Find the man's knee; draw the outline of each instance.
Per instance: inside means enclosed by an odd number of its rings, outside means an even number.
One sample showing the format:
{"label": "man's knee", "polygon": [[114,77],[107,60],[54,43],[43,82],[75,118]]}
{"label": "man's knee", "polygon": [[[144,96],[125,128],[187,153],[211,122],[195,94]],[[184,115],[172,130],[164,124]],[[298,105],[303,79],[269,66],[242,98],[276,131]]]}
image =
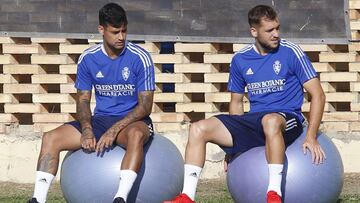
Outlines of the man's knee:
{"label": "man's knee", "polygon": [[207,127],[206,120],[200,120],[202,121],[198,121],[192,124],[191,124],[190,128],[189,139],[190,141],[194,140],[199,141],[206,141],[206,135]]}
{"label": "man's knee", "polygon": [[42,148],[54,148],[54,146],[55,146],[57,142],[56,139],[57,139],[56,136],[56,132],[54,131],[48,131],[50,132],[45,132],[42,136]]}
{"label": "man's knee", "polygon": [[262,119],[262,124],[265,135],[267,135],[278,134],[278,133],[283,131],[285,126],[285,119],[280,115],[276,113],[269,113],[271,114],[266,114]]}
{"label": "man's knee", "polygon": [[129,142],[133,143],[136,143],[143,144],[146,140],[148,136],[147,135],[144,131],[137,127],[134,127],[132,128],[128,131],[127,136],[128,144]]}
{"label": "man's knee", "polygon": [[[45,132],[42,136],[42,149],[44,149],[54,151],[59,151],[72,149],[76,149],[78,144],[80,149],[80,138],[81,134],[75,129],[71,129],[64,125],[57,128],[48,132]],[[77,134],[79,134],[79,138],[78,136]],[[76,134],[73,133],[78,133]]]}
{"label": "man's knee", "polygon": [[52,131],[48,132],[45,132],[42,136],[42,143],[46,145],[54,143],[54,132]]}

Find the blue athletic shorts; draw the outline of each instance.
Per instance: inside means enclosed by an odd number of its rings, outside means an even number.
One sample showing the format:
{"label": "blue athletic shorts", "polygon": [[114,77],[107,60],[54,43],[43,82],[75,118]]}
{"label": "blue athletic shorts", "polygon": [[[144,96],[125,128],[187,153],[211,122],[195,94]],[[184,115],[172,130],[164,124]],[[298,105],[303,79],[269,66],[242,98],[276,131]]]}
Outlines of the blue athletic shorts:
{"label": "blue athletic shorts", "polygon": [[[91,120],[93,131],[97,141],[99,141],[100,137],[115,123],[122,119],[124,117],[114,116],[94,115]],[[151,137],[154,133],[152,121],[150,117],[147,117],[142,120],[148,126],[150,133]],[[65,123],[74,126],[80,133],[82,132],[80,123],[77,121],[73,121]]]}
{"label": "blue athletic shorts", "polygon": [[233,147],[224,147],[220,146],[227,154],[232,155],[244,152],[252,148],[260,146],[265,146],[265,137],[262,126],[261,121],[263,117],[267,114],[272,113],[277,113],[284,117],[286,121],[286,128],[283,134],[284,140],[286,146],[290,145],[293,142],[300,136],[303,130],[302,124],[299,120],[295,113],[283,112],[256,112],[252,113],[248,113],[241,115],[233,115],[223,114],[214,116],[222,122],[232,135],[233,143]]}

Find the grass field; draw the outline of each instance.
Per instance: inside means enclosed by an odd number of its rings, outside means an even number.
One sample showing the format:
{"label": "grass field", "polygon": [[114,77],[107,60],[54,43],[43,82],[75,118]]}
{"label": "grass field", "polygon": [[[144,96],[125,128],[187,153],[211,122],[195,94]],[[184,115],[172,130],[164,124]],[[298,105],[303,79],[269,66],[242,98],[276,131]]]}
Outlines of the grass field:
{"label": "grass field", "polygon": [[[196,203],[232,203],[233,201],[227,189],[226,181],[221,179],[217,179],[215,180],[201,180],[198,187]],[[0,182],[0,203],[22,203],[26,202],[28,198],[32,196],[33,184],[20,184],[5,182]],[[343,190],[341,194],[337,203],[360,203],[360,174],[346,174],[344,184]],[[66,202],[63,197],[59,183],[54,183],[50,190],[47,203],[64,203]]]}

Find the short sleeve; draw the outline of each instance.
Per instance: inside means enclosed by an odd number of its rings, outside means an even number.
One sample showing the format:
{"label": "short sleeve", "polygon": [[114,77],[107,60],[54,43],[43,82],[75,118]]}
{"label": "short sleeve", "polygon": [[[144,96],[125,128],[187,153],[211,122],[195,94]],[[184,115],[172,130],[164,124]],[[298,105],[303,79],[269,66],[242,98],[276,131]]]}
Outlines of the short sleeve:
{"label": "short sleeve", "polygon": [[155,78],[154,67],[153,62],[149,54],[142,50],[143,51],[141,55],[139,57],[138,61],[136,61],[137,71],[137,86],[139,91],[154,91],[155,89]]}
{"label": "short sleeve", "polygon": [[302,51],[300,47],[296,45],[293,45],[290,50],[290,62],[289,67],[299,80],[301,84],[303,84],[307,81],[313,78],[317,77],[317,74],[309,59],[306,54]]}
{"label": "short sleeve", "polygon": [[242,75],[241,70],[239,65],[238,67],[237,61],[235,57],[233,57],[230,65],[230,69],[228,85],[228,91],[231,92],[241,93],[241,94],[245,92],[245,89],[246,83]]}
{"label": "short sleeve", "polygon": [[92,81],[91,76],[88,69],[86,65],[86,61],[83,59],[77,66],[77,73],[76,77],[75,88],[79,89],[80,90],[91,90],[92,88]]}

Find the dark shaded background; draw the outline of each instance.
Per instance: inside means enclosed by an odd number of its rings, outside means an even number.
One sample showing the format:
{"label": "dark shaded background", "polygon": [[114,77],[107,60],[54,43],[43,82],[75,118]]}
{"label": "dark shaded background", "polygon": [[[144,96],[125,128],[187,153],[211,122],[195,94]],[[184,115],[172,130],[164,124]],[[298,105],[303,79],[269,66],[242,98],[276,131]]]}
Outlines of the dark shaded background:
{"label": "dark shaded background", "polygon": [[[129,29],[130,39],[137,40],[168,41],[225,42],[246,42],[250,41],[247,20],[247,13],[250,8],[258,4],[272,5],[280,13],[282,36],[299,42],[304,41],[326,43],[346,43],[348,39],[347,13],[344,9],[344,4],[347,10],[347,0],[214,0],[114,0],[127,10],[129,22]],[[98,10],[110,0],[0,0],[0,35],[29,37],[38,36],[62,36],[68,38],[97,38]]]}

